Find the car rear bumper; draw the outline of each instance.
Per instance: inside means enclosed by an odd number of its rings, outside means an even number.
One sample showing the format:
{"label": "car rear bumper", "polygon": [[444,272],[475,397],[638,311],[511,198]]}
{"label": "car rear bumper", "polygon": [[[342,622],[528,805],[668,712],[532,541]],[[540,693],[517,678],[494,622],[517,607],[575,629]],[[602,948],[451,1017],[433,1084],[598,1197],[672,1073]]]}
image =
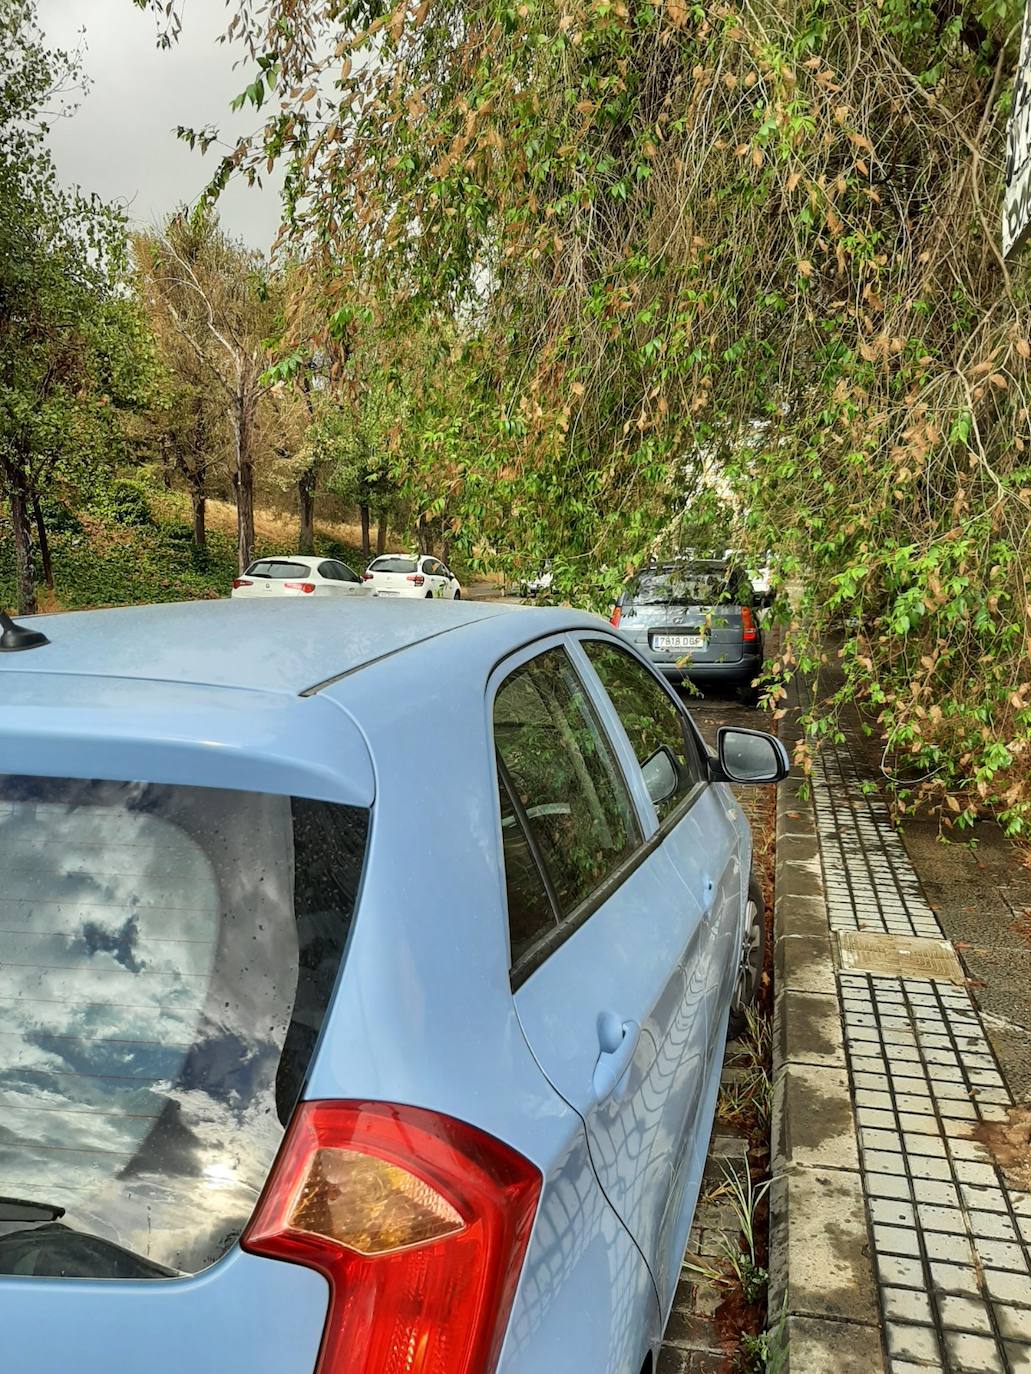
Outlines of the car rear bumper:
{"label": "car rear bumper", "polygon": [[761,653],[730,662],[680,665],[676,661],[651,657],[652,665],[672,682],[678,683],[689,680],[697,684],[708,684],[713,685],[747,683],[752,682],[762,669],[763,659]]}

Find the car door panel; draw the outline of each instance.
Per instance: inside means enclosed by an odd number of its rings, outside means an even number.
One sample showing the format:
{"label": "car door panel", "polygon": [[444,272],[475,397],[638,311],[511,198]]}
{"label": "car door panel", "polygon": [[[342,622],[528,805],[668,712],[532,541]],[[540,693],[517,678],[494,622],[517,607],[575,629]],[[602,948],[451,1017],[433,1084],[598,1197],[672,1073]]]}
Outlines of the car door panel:
{"label": "car door panel", "polygon": [[[529,1046],[552,1085],[584,1120],[592,1158],[604,1193],[645,1255],[654,1276],[662,1275],[661,1301],[669,1303],[681,1257],[671,1236],[679,1229],[678,1187],[684,1157],[690,1157],[707,1045],[697,970],[705,942],[700,913],[664,848],[644,840],[657,823],[639,808],[648,796],[634,787],[643,840],[593,897],[562,917],[568,935],[515,991],[516,1010]],[[581,674],[578,687],[594,708],[598,757],[605,753],[616,770],[623,770],[625,743],[608,731],[606,700],[595,695]],[[541,806],[524,774],[519,790],[526,811],[544,815],[562,807],[550,794]],[[546,730],[539,729],[532,742],[548,777],[549,751],[556,746]],[[495,731],[504,760],[512,760],[511,724],[500,722],[495,709]],[[574,850],[583,837],[568,835],[567,850]],[[573,797],[567,809],[576,814],[581,800]],[[506,666],[497,674],[502,680],[513,671]],[[567,646],[575,661],[578,651],[572,642]]]}
{"label": "car door panel", "polygon": [[[516,993],[516,1010],[527,1041],[550,1082],[585,1121],[592,1159],[604,1192],[656,1272],[665,1275],[660,1299],[670,1287],[680,1258],[671,1258],[671,1235],[677,1220],[669,1204],[690,1138],[704,1067],[705,1044],[688,991],[685,968],[696,963],[696,951],[702,939],[700,913],[693,909],[667,856],[659,849],[652,854]],[[607,1015],[640,1028],[631,1059],[609,1093],[597,1091],[598,1065],[606,1056],[598,1022]]]}
{"label": "car door panel", "polygon": [[[684,1080],[669,1105],[679,1116],[684,1146],[677,1154],[670,1183],[669,1217],[663,1233],[666,1244],[655,1258],[657,1284],[664,1303],[670,1303],[701,1180],[705,1151],[698,1155],[697,1139],[708,1141],[711,1120],[705,1113],[704,1096],[717,1035],[712,1027],[719,995],[720,955],[715,933],[721,916],[719,874],[725,857],[707,798],[713,789],[707,780],[707,762],[694,729],[670,688],[626,646],[610,636],[580,635],[577,644],[596,688],[613,737],[618,739],[628,778],[635,783],[641,807],[650,808],[654,822],[662,821],[656,839],[667,862],[682,886],[696,924],[681,953],[684,999],[666,1045],[672,1068]],[[643,763],[663,748],[680,776],[674,792],[654,802],[648,794]]]}
{"label": "car door panel", "polygon": [[703,978],[707,1052],[706,1065],[723,1058],[727,1018],[740,948],[749,863],[748,832],[732,797],[722,784],[709,784],[669,837],[669,854],[689,895],[702,907],[704,936],[698,973]]}

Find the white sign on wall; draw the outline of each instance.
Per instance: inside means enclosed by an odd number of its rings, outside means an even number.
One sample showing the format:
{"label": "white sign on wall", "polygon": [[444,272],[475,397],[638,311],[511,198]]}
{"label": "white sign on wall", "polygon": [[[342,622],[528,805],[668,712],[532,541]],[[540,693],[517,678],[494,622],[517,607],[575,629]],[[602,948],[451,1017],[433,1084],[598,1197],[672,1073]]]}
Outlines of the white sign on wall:
{"label": "white sign on wall", "polygon": [[1011,257],[1019,250],[1031,229],[1031,3],[1026,7],[1018,70],[1014,83],[1013,102],[1008,129],[1002,233],[1004,256]]}

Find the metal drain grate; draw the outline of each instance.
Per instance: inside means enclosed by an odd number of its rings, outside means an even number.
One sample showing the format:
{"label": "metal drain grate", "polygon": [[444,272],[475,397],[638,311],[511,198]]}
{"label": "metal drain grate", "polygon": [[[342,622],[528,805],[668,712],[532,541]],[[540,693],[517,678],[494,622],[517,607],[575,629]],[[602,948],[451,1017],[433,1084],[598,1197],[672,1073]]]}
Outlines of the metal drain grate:
{"label": "metal drain grate", "polygon": [[945,940],[863,931],[836,931],[838,969],[844,972],[862,972],[913,979],[939,980],[964,985],[965,976],[952,944]]}

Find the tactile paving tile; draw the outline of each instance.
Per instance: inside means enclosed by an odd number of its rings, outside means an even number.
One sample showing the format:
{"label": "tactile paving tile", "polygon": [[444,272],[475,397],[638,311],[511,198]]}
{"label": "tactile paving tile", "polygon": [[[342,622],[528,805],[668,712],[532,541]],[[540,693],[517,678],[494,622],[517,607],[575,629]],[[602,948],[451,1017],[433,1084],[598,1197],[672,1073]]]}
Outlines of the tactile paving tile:
{"label": "tactile paving tile", "polygon": [[860,778],[847,740],[823,748],[814,759],[811,783],[819,837],[829,919],[832,930],[869,930],[941,939],[943,933],[924,895],[900,837],[892,823],[887,805],[872,784]]}
{"label": "tactile paving tile", "polygon": [[890,1374],[938,1371],[960,1374],[1031,1374],[1031,1195],[1011,1188],[978,1133],[985,1123],[1005,1121],[1013,1104],[956,957],[927,902],[882,796],[859,776],[847,740],[822,748],[811,777],[829,917],[839,954],[839,991]]}
{"label": "tactile paving tile", "polygon": [[841,972],[839,983],[862,1166],[891,1370],[926,1369],[1024,1374],[1031,1368],[1031,1195],[1009,1188],[986,1147],[977,1138],[980,1123],[1004,1120],[1012,1103],[968,991],[945,982]]}

